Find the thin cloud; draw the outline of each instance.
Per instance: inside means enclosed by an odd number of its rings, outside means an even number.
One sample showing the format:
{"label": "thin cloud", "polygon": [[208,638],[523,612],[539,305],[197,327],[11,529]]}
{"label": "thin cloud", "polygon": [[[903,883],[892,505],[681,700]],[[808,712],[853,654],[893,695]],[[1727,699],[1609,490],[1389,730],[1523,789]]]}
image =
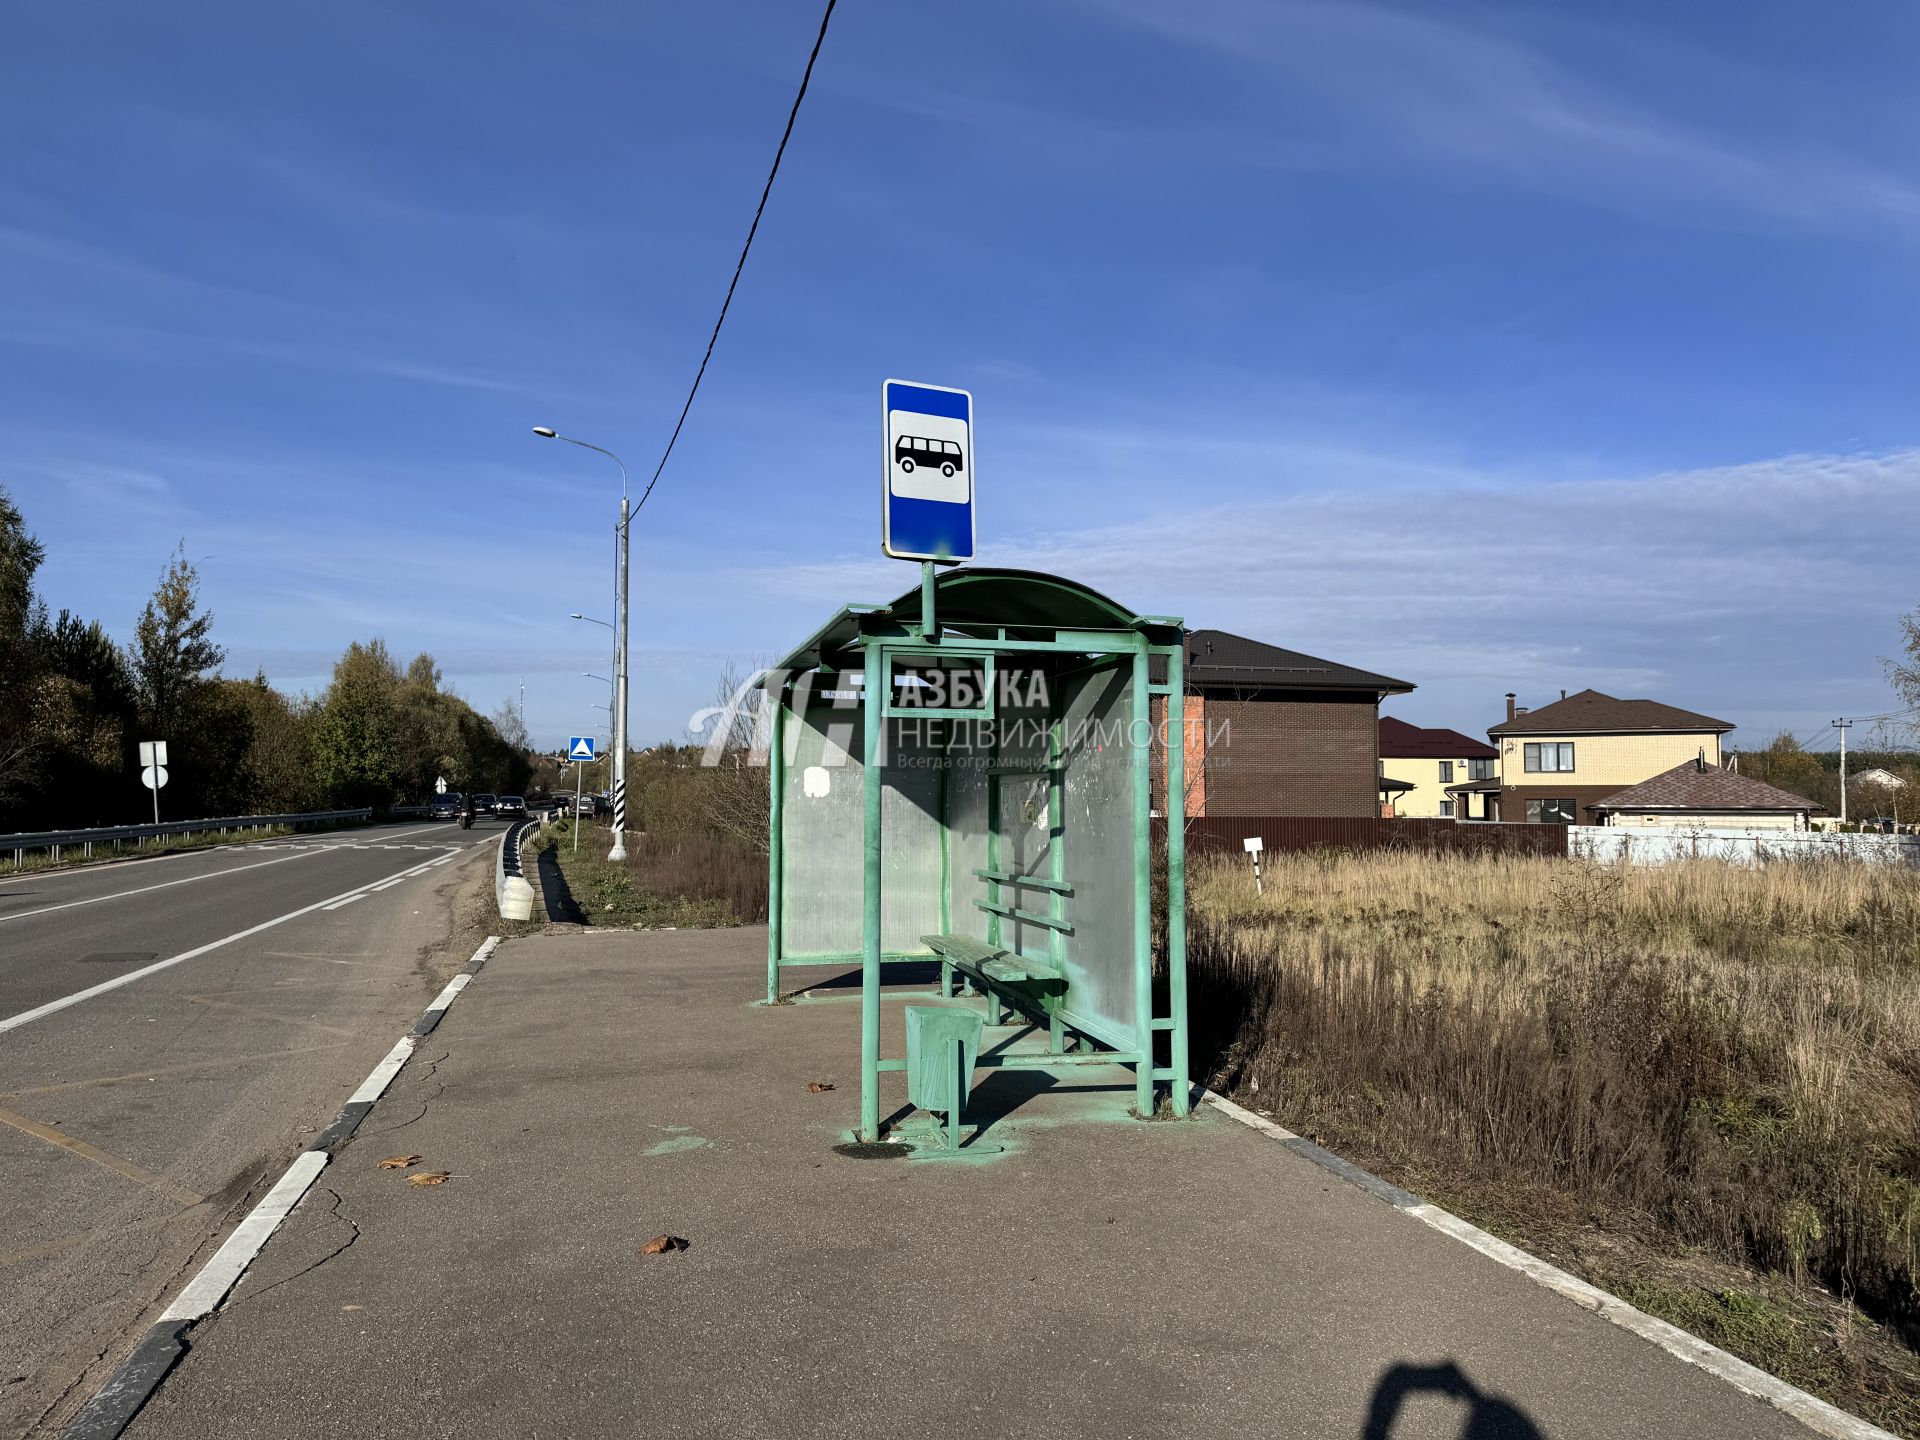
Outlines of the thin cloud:
{"label": "thin cloud", "polygon": [[[1317,96],[1326,120],[1374,148],[1500,173],[1577,199],[1694,220],[1714,211],[1814,226],[1912,223],[1920,214],[1920,183],[1831,148],[1808,145],[1773,147],[1717,136],[1570,70],[1539,49],[1467,24],[1436,8],[1404,9],[1349,0],[1196,0],[1172,6],[1149,0],[1100,0],[1094,7],[1111,20],[1276,73],[1285,80],[1267,94]],[[1260,141],[1245,149],[1256,160]]]}

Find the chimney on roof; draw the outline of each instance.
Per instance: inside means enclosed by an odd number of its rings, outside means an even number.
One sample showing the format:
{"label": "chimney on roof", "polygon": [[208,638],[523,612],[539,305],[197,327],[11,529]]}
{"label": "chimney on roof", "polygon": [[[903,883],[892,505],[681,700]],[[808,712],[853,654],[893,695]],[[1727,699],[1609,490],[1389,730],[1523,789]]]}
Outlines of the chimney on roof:
{"label": "chimney on roof", "polygon": [[1707,765],[1705,759],[1704,747],[1701,747],[1698,752],[1696,763],[1696,768],[1698,773],[1705,773],[1707,769]]}
{"label": "chimney on roof", "polygon": [[1516,712],[1515,704],[1516,696],[1514,692],[1507,692],[1505,696],[1506,704],[1506,719],[1510,722],[1515,718]]}
{"label": "chimney on roof", "polygon": [[1564,701],[1567,697],[1567,692],[1565,688],[1561,686],[1560,691],[1560,699]]}
{"label": "chimney on roof", "polygon": [[1516,716],[1523,716],[1528,713],[1530,707],[1524,706],[1518,706],[1515,712]]}

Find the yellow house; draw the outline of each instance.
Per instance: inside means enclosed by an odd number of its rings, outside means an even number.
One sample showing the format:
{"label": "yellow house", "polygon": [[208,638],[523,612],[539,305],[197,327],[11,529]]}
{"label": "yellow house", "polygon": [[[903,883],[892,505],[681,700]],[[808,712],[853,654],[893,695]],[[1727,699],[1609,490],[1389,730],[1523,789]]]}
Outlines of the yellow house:
{"label": "yellow house", "polygon": [[1601,823],[1593,804],[1694,760],[1720,766],[1722,738],[1736,727],[1727,722],[1648,699],[1621,699],[1588,689],[1533,710],[1515,706],[1515,695],[1507,694],[1507,719],[1486,732],[1499,752],[1497,787],[1487,787],[1496,818],[1500,820],[1592,824]]}
{"label": "yellow house", "polygon": [[1379,749],[1383,814],[1397,817],[1475,819],[1488,819],[1486,796],[1476,793],[1454,795],[1448,788],[1469,781],[1490,781],[1495,777],[1498,752],[1494,747],[1452,729],[1417,727],[1391,716],[1379,720]]}

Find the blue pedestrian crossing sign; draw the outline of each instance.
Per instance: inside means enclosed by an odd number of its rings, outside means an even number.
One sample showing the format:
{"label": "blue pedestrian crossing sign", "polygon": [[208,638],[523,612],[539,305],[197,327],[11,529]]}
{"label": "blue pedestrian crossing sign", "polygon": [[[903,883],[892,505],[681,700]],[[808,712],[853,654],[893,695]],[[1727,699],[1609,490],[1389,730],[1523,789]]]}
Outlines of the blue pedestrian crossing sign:
{"label": "blue pedestrian crossing sign", "polygon": [[572,736],[569,742],[568,759],[573,762],[589,762],[595,759],[595,739],[590,736]]}
{"label": "blue pedestrian crossing sign", "polygon": [[883,384],[883,553],[893,558],[955,562],[972,559],[975,547],[974,490],[975,455],[971,426],[971,395],[968,391],[889,379]]}

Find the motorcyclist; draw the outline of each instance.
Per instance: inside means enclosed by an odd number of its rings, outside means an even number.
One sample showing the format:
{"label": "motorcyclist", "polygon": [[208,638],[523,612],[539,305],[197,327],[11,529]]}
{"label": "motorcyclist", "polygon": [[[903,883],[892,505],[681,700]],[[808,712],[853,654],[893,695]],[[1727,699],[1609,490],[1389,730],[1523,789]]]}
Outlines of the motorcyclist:
{"label": "motorcyclist", "polygon": [[475,818],[475,804],[471,791],[463,797],[463,805],[460,817],[460,826],[463,830],[471,828]]}

